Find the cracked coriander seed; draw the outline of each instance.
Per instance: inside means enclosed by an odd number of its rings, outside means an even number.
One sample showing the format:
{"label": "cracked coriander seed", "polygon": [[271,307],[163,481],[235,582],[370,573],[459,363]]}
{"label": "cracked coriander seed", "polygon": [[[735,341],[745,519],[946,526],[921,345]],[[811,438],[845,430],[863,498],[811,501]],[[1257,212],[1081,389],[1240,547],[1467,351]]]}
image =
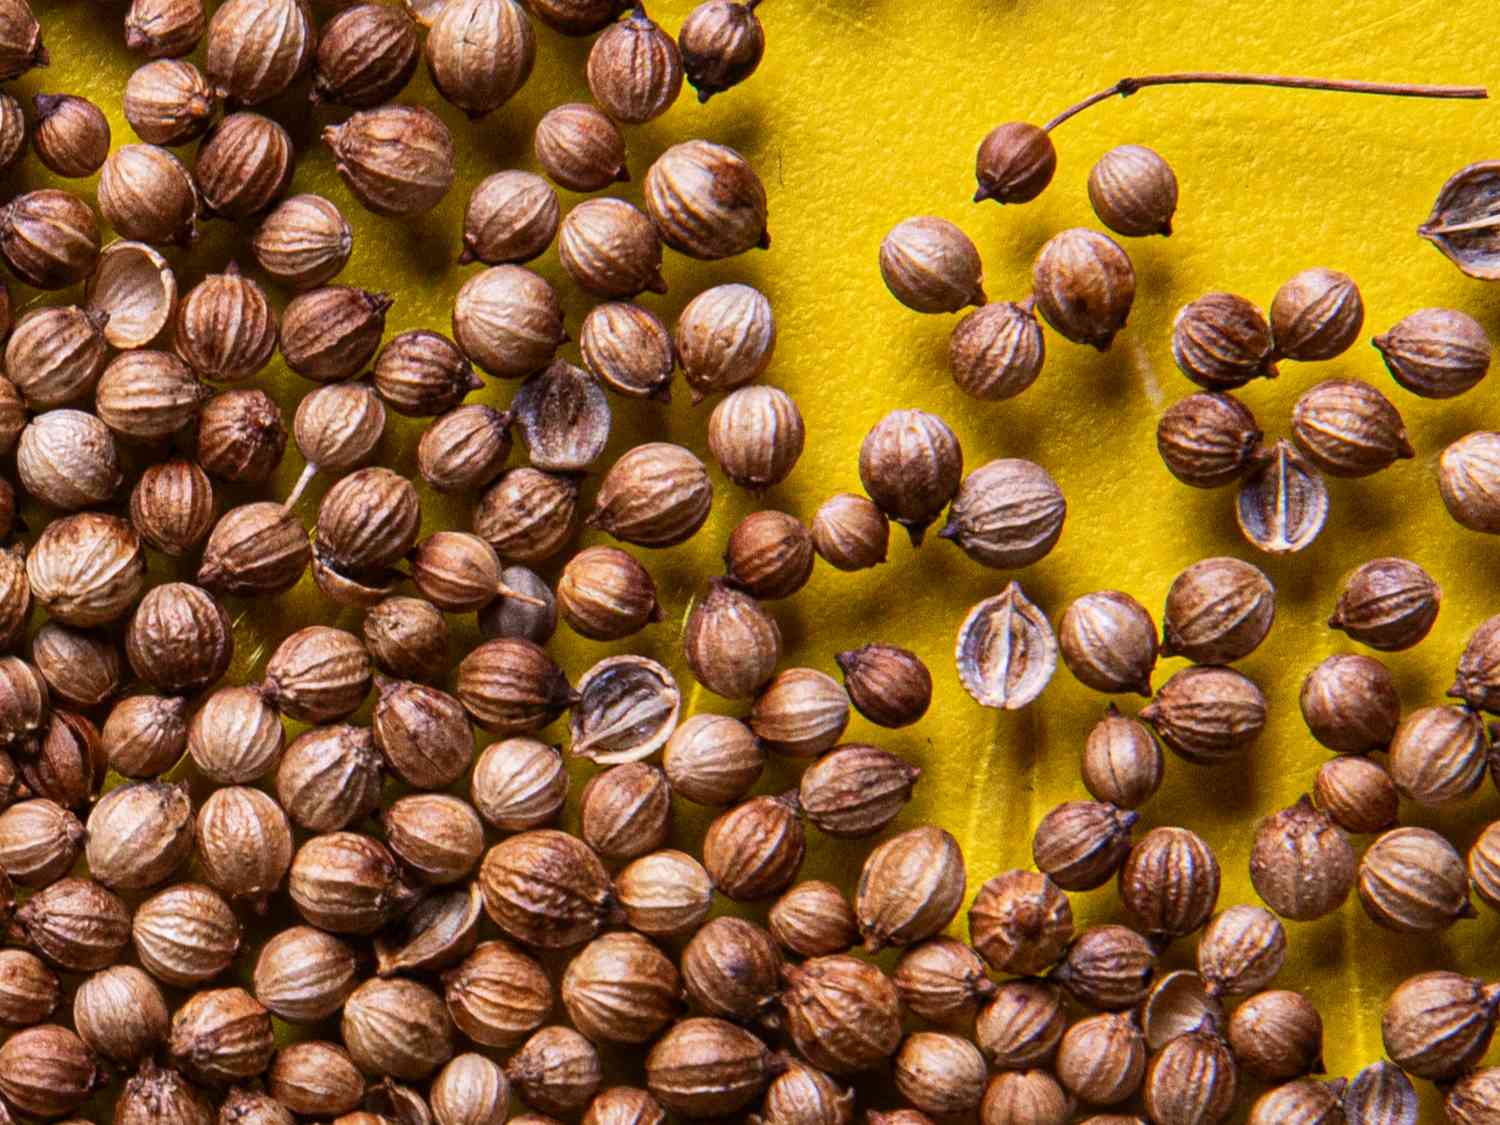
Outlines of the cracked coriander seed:
{"label": "cracked coriander seed", "polygon": [[1436,399],[1454,397],[1471,389],[1483,379],[1489,368],[1492,351],[1491,341],[1484,327],[1471,317],[1457,310],[1429,307],[1409,314],[1384,333],[1371,339],[1395,381],[1405,389],[1422,397]]}
{"label": "cracked coriander seed", "polygon": [[1033,286],[1038,310],[1049,325],[1068,340],[1107,351],[1116,334],[1124,328],[1135,294],[1136,280],[1130,258],[1118,244],[1106,236],[1085,229],[1070,229],[1053,236],[1040,250],[1033,265]]}
{"label": "cracked coriander seed", "polygon": [[1309,546],[1323,530],[1329,506],[1328,492],[1320,474],[1286,439],[1279,439],[1272,447],[1257,454],[1250,475],[1241,483],[1236,502],[1237,521],[1246,539],[1261,550],[1277,555],[1297,552]]}
{"label": "cracked coriander seed", "polygon": [[1127,236],[1171,235],[1171,222],[1178,202],[1178,183],[1170,165],[1159,154],[1144,146],[1130,144],[1115,147],[1101,156],[1090,171],[1087,186],[1090,203],[1102,223],[1116,233]]}
{"label": "cracked coriander seed", "polygon": [[1000,594],[973,605],[960,629],[954,656],[960,679],[967,691],[982,706],[1010,710],[1021,709],[1035,700],[1049,683],[1056,668],[1058,649],[1056,638],[1044,615],[1026,596],[1018,583],[1012,582]]}
{"label": "cracked coriander seed", "polygon": [[441,6],[429,29],[424,49],[428,70],[439,93],[471,118],[480,118],[500,108],[524,86],[532,72],[536,49],[535,36],[525,10],[513,0],[461,0]]}
{"label": "cracked coriander seed", "polygon": [[182,59],[161,59],[147,64],[133,72],[124,89],[122,108],[125,118],[142,141],[155,145],[172,146],[184,144],[202,135],[211,124],[216,105],[213,89],[196,66]]}

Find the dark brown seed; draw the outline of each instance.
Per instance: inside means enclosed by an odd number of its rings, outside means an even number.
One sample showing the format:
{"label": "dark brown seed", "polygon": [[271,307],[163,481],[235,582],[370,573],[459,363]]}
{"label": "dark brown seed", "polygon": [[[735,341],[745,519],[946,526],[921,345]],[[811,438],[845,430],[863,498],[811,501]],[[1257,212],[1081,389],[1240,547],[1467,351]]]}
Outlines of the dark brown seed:
{"label": "dark brown seed", "polygon": [[97,106],[85,98],[74,95],[36,94],[33,100],[35,115],[32,138],[33,148],[39,158],[51,171],[65,178],[87,177],[96,172],[107,157],[110,145],[110,129],[107,119]]}
{"label": "dark brown seed", "polygon": [[200,585],[219,594],[245,596],[270,595],[284,592],[296,584],[310,561],[312,552],[306,528],[282,504],[259,502],[231,509],[218,520],[208,538],[197,577]]}
{"label": "dark brown seed", "polygon": [[336,171],[359,201],[369,210],[378,215],[410,216],[431,210],[446,195],[454,179],[454,148],[451,134],[440,118],[424,107],[394,104],[359,111],[341,124],[327,126],[321,136],[334,155]]}
{"label": "dark brown seed", "polygon": [[1269,578],[1257,567],[1232,557],[1203,559],[1178,574],[1168,592],[1163,613],[1163,656],[1184,656],[1199,664],[1227,664],[1253,654],[1270,631],[1276,613],[1276,592]]}
{"label": "dark brown seed", "polygon": [[546,949],[568,948],[590,940],[619,913],[608,875],[597,855],[580,839],[552,829],[539,829],[506,838],[486,853],[479,877],[487,914],[507,935],[524,944]]}
{"label": "dark brown seed", "polygon": [[1478,384],[1488,372],[1492,350],[1491,342],[1483,326],[1466,314],[1453,309],[1427,308],[1409,314],[1387,331],[1372,338],[1372,344],[1381,354],[1389,371],[1398,384],[1415,394],[1428,398],[1448,398],[1461,394]]}
{"label": "dark brown seed", "polygon": [[1115,147],[1102,155],[1091,170],[1087,184],[1088,194],[1095,213],[1104,224],[1116,233],[1127,236],[1169,235],[1178,199],[1178,183],[1169,163],[1153,150],[1141,145],[1128,144]]}
{"label": "dark brown seed", "polygon": [[845,688],[853,705],[866,718],[880,726],[895,728],[907,726],[921,718],[930,706],[932,691],[931,675],[923,662],[913,652],[895,645],[876,643],[836,655],[835,659],[844,675]]}
{"label": "dark brown seed", "polygon": [[405,87],[415,71],[422,49],[415,22],[401,8],[378,4],[360,4],[341,11],[326,23],[318,40],[311,101],[366,109],[394,99]]}
{"label": "dark brown seed", "polygon": [[993,128],[981,142],[976,155],[976,174],[978,188],[974,196],[975,202],[993,198],[1001,204],[1030,202],[1050,184],[1056,169],[1056,151],[1049,133],[1041,127],[1024,122],[1007,122]]}
{"label": "dark brown seed", "polygon": [[1138,817],[1136,813],[1098,802],[1070,801],[1057,806],[1042,818],[1033,835],[1033,856],[1038,868],[1065,890],[1089,890],[1102,885],[1114,875],[1130,850],[1130,832]]}
{"label": "dark brown seed", "polygon": [[1139,719],[1150,724],[1165,744],[1184,759],[1201,764],[1216,764],[1240,756],[1259,739],[1266,722],[1267,707],[1263,694],[1253,681],[1232,669],[1214,666],[1194,666],[1178,672],[1159,689],[1150,704],[1140,712]]}
{"label": "dark brown seed", "polygon": [[834,955],[787,967],[783,974],[788,987],[782,998],[789,1035],[801,1055],[813,1065],[832,1074],[849,1075],[875,1068],[895,1053],[901,1038],[899,994],[891,980],[878,967],[846,955]]}
{"label": "dark brown seed", "polygon": [[1343,829],[1352,834],[1365,834],[1383,831],[1395,825],[1399,811],[1399,792],[1388,771],[1371,758],[1350,754],[1326,761],[1315,776],[1314,797],[1317,805]]}
{"label": "dark brown seed", "polygon": [[1380,651],[1396,651],[1412,647],[1428,634],[1436,618],[1441,602],[1441,588],[1418,564],[1400,558],[1380,558],[1364,564],[1346,576],[1333,614],[1328,621],[1330,627],[1344,632],[1356,640]]}
{"label": "dark brown seed", "polygon": [[347,286],[328,286],[300,294],[292,299],[283,311],[279,332],[279,345],[287,365],[298,374],[318,382],[335,382],[355,376],[374,356],[384,332],[386,313],[394,301],[389,295]]}
{"label": "dark brown seed", "polygon": [[700,103],[748,79],[758,67],[765,49],[764,32],[754,10],[756,3],[727,0],[709,0],[694,8],[682,25],[678,35],[678,44],[687,81],[695,88]]}
{"label": "dark brown seed", "polygon": [[1050,975],[1080,1003],[1103,1010],[1122,1010],[1138,1004],[1148,994],[1155,969],[1156,953],[1148,940],[1134,931],[1118,925],[1104,924],[1085,929],[1070,947],[1063,961]]}
{"label": "dark brown seed", "polygon": [[1337,909],[1347,897],[1356,880],[1356,859],[1351,845],[1334,822],[1304,795],[1295,805],[1266,817],[1257,828],[1250,859],[1250,876],[1254,888],[1267,905],[1284,917],[1301,921],[1317,919]]}
{"label": "dark brown seed", "polygon": [[294,150],[290,136],[281,125],[262,115],[246,111],[227,116],[207,134],[194,165],[194,180],[199,192],[204,217],[246,218],[268,209],[287,187],[293,168]]}
{"label": "dark brown seed", "polygon": [[1175,403],[1163,414],[1157,428],[1157,448],[1168,470],[1180,481],[1193,487],[1217,488],[1237,481],[1252,469],[1259,451],[1262,434],[1252,413],[1237,400],[1226,394],[1194,394]]}
{"label": "dark brown seed", "polygon": [[424,431],[417,445],[417,467],[424,481],[437,491],[445,493],[478,489],[490,484],[502,471],[511,451],[512,441],[509,430],[511,416],[486,405],[468,404],[454,409],[434,420]]}
{"label": "dark brown seed", "polygon": [[1199,835],[1182,828],[1155,828],[1134,845],[1119,871],[1120,900],[1135,924],[1150,936],[1174,938],[1196,931],[1208,921],[1218,900],[1221,870],[1211,848]]}
{"label": "dark brown seed", "polygon": [[922,770],[888,751],[864,744],[852,743],[837,748],[817,760],[802,775],[798,794],[800,807],[811,823],[825,834],[840,838],[865,838],[879,833],[897,816],[910,798]]}
{"label": "dark brown seed", "polygon": [[1173,325],[1173,355],[1178,367],[1189,379],[1210,391],[1228,391],[1242,386],[1256,378],[1274,378],[1277,374],[1271,329],[1261,311],[1249,300],[1229,293],[1211,293],[1192,302],[1179,311]]}
{"label": "dark brown seed", "polygon": [[1320,743],[1339,753],[1364,753],[1384,748],[1395,734],[1400,718],[1400,701],[1394,681],[1388,669],[1376,659],[1358,654],[1337,654],[1327,658],[1312,670],[1303,681],[1299,699],[1300,708],[1309,730]]}

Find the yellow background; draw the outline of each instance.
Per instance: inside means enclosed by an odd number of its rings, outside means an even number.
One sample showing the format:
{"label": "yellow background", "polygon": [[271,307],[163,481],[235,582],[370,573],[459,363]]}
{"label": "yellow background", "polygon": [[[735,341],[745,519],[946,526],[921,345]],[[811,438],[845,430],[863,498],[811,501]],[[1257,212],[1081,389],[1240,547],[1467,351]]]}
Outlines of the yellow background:
{"label": "yellow background", "polygon": [[[1500,106],[1249,89],[1169,88],[1103,104],[1058,130],[1059,172],[1048,194],[1024,209],[972,204],[974,147],[992,125],[1013,118],[1040,121],[1125,74],[1210,68],[1457,83],[1496,80],[1493,61],[1471,33],[1493,14],[1484,3],[1265,2],[1096,4],[1035,0],[766,0],[767,60],[749,83],[700,107],[689,91],[660,121],[627,130],[632,200],[649,162],[669,144],[699,135],[740,148],[764,177],[773,249],[710,265],[667,253],[668,296],[644,301],[668,320],[705,285],[744,280],[765,290],[776,312],[780,341],[767,379],[793,393],[807,421],[807,450],[789,482],[757,501],[717,475],[713,519],[688,545],[641,555],[662,586],[667,618],[635,641],[601,646],[561,628],[550,648],[574,681],[598,658],[631,649],[663,658],[690,684],[677,641],[690,597],[717,568],[728,530],[756,506],[781,507],[806,519],[831,492],[858,489],[857,452],[865,431],[889,409],[918,406],[943,416],[959,434],[970,469],[1000,455],[1034,458],[1054,473],[1069,501],[1068,521],[1056,551],[1017,577],[1053,621],[1076,595],[1118,587],[1158,612],[1172,576],[1199,557],[1228,553],[1262,564],[1278,586],[1279,610],[1272,638],[1241,667],[1264,687],[1272,715],[1264,740],[1242,763],[1208,770],[1169,757],[1167,783],[1143,811],[1143,825],[1184,824],[1214,845],[1225,870],[1221,906],[1254,899],[1245,868],[1254,821],[1305,792],[1327,753],[1306,734],[1295,704],[1301,676],[1327,654],[1357,648],[1324,626],[1344,570],[1377,555],[1400,554],[1427,566],[1445,590],[1437,627],[1417,649],[1388,657],[1407,709],[1440,701],[1467,633],[1499,605],[1500,548],[1448,519],[1435,488],[1436,457],[1458,435],[1495,424],[1500,373],[1457,401],[1424,402],[1398,389],[1365,343],[1329,364],[1283,364],[1281,378],[1243,392],[1269,437],[1284,435],[1294,398],[1322,377],[1367,377],[1401,408],[1419,456],[1367,481],[1332,481],[1329,528],[1307,552],[1285,559],[1260,558],[1238,535],[1231,491],[1199,492],[1174,482],[1156,456],[1153,433],[1162,408],[1193,389],[1170,361],[1170,318],[1183,303],[1214,288],[1241,293],[1265,307],[1280,282],[1310,265],[1348,270],[1363,289],[1367,337],[1422,305],[1454,305],[1500,334],[1494,291],[1465,277],[1413,232],[1450,171],[1493,155]],[[956,832],[967,850],[971,890],[1002,868],[1030,865],[1030,825],[1056,801],[1084,796],[1076,768],[1083,737],[1106,703],[1061,669],[1039,703],[1016,715],[982,710],[960,688],[951,661],[955,631],[969,606],[1007,581],[934,537],[918,552],[897,532],[886,566],[851,576],[820,565],[806,590],[773,608],[787,640],[785,662],[834,670],[833,653],[875,639],[909,645],[930,664],[938,688],[929,718],[905,732],[882,732],[856,716],[847,733],[909,755],[926,771],[902,824],[933,820]],[[1147,143],[1173,163],[1182,189],[1171,239],[1124,240],[1139,277],[1135,309],[1112,351],[1102,356],[1049,335],[1045,372],[1020,399],[987,405],[961,395],[946,373],[946,340],[956,318],[915,315],[887,295],[875,265],[880,236],[903,217],[934,213],[959,223],[978,243],[992,299],[1024,297],[1033,253],[1056,230],[1095,223],[1083,188],[1091,163],[1113,144]],[[505,167],[534,168],[530,132],[547,107],[588,97],[582,74],[588,45],[539,27],[536,73],[512,104],[476,123],[440,103],[423,69],[406,94],[441,111],[461,150],[457,184],[437,210],[410,222],[367,215],[336,178],[318,131],[344,114],[285,99],[271,109],[293,132],[301,157],[292,190],[326,193],[355,224],[354,259],[337,281],[392,292],[389,333],[422,326],[447,331],[453,293],[477,267],[454,264],[465,198],[482,176]],[[1278,983],[1309,992],[1325,1016],[1329,1071],[1348,1074],[1380,1057],[1379,1005],[1402,975],[1440,965],[1495,975],[1497,920],[1489,909],[1436,939],[1381,932],[1353,902],[1318,924],[1288,924],[1292,956]],[[109,114],[117,145],[135,140],[118,107],[134,59],[119,44],[122,5],[73,1],[38,6],[53,64],[13,85],[13,92],[68,91],[90,96]],[[328,614],[308,579],[277,606],[238,604],[236,675],[258,675],[271,645],[298,623],[324,619],[358,630],[359,613]],[[643,439],[677,440],[708,458],[703,430],[712,402],[693,408],[680,385],[672,408],[612,398],[616,427],[605,461]],[[211,222],[192,256],[174,252],[181,288],[235,258],[247,265],[249,228]],[[1500,807],[1489,783],[1463,806],[1433,814],[1406,807],[1402,821],[1439,826],[1462,851]],[[814,835],[805,875],[852,874],[861,852]],[[535,267],[560,289],[574,333],[591,302],[562,275],[553,249]],[[392,415],[383,454],[410,471],[419,425]],[[424,494],[424,531],[468,524],[468,504]],[[277,362],[258,380],[290,411],[309,386]],[[1107,918],[1116,907],[1113,887],[1072,898],[1081,920]],[[674,34],[692,0],[658,0],[650,12]],[[28,156],[8,187],[41,186],[51,178]],[[292,447],[269,493],[285,496],[301,465]],[[686,689],[684,712],[743,708]],[[469,400],[504,405],[514,387],[492,381]],[[688,813],[673,839],[695,848],[703,820]],[[299,505],[311,526],[323,481]],[[1162,661],[1157,684],[1182,663]]]}

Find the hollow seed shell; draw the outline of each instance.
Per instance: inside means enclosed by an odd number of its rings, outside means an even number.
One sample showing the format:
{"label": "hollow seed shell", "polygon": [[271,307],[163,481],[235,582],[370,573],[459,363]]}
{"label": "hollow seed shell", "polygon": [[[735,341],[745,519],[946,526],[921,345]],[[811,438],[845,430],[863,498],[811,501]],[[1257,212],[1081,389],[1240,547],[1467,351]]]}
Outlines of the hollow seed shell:
{"label": "hollow seed shell", "polygon": [[1317,470],[1286,439],[1279,439],[1263,457],[1259,466],[1241,483],[1236,500],[1237,521],[1245,538],[1259,549],[1277,555],[1298,552],[1309,546],[1323,530],[1327,517],[1329,503],[1326,485]]}
{"label": "hollow seed shell", "polygon": [[972,697],[983,706],[1011,710],[1023,708],[1038,697],[1055,671],[1058,650],[1056,637],[1041,611],[1027,599],[1019,584],[1012,581],[1001,594],[978,603],[970,611],[960,629],[955,656],[961,682]]}

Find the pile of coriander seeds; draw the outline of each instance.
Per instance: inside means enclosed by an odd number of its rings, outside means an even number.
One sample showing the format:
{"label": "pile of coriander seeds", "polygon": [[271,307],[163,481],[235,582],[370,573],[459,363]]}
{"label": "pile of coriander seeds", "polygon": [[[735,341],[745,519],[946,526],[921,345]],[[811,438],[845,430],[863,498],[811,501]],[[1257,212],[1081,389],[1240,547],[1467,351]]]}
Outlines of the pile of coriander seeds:
{"label": "pile of coriander seeds", "polygon": [[[1197,832],[1138,821],[1173,764],[1235,762],[1254,749],[1269,703],[1239,662],[1273,629],[1277,590],[1253,563],[1215,556],[1182,571],[1159,616],[1122,591],[1091,592],[1051,612],[1013,578],[1054,550],[1069,509],[1051,473],[1022,457],[966,466],[955,430],[917,401],[878,420],[850,468],[863,486],[796,514],[774,503],[817,423],[769,381],[777,321],[766,295],[728,273],[663,319],[647,308],[685,259],[728,263],[770,243],[763,167],[711,133],[664,136],[660,119],[685,93],[733,98],[766,49],[758,0],[706,0],[671,30],[619,0],[458,0],[306,7],[298,0],[138,0],[108,17],[134,73],[106,106],[66,94],[0,98],[0,164],[40,164],[60,186],[13,193],[0,212],[0,253],[10,273],[0,405],[6,546],[0,561],[0,1120],[389,1125],[719,1120],[781,1125],[1122,1122],[1416,1121],[1414,1078],[1436,1082],[1453,1121],[1491,1120],[1500,1076],[1477,1066],[1500,1008],[1500,987],[1447,972],[1416,976],[1388,1000],[1385,1054],[1347,1081],[1322,1075],[1320,1014],[1279,970],[1298,929],[1357,895],[1374,924],[1431,935],[1500,897],[1500,826],[1463,858],[1438,832],[1396,825],[1400,797],[1436,808],[1475,791],[1490,749],[1479,711],[1500,703],[1500,626],[1479,628],[1457,669],[1460,704],[1407,713],[1377,658],[1333,657],[1309,673],[1301,707],[1312,735],[1335,751],[1310,798],[1261,822],[1249,872],[1261,904],[1221,902],[1219,860]],[[1229,391],[1286,359],[1317,359],[1350,346],[1363,321],[1354,281],[1327,269],[1293,278],[1263,316],[1246,300],[1213,294],[1183,311],[1173,345],[1204,390],[1163,420],[1162,458],[1187,485],[1240,485],[1239,522],[1253,545],[1274,552],[1305,548],[1322,526],[1318,475],[1369,474],[1413,453],[1395,408],[1379,393],[1322,383],[1298,403],[1289,440],[1271,444]],[[971,872],[955,835],[902,813],[941,745],[913,755],[941,675],[997,711],[1026,709],[1048,687],[1059,662],[1089,690],[1116,697],[1081,750],[1079,796],[1008,832],[1031,835],[1034,869]],[[882,247],[880,270],[903,303],[930,314],[982,305],[953,332],[954,377],[976,398],[1004,398],[1030,386],[1044,362],[1040,318],[1070,342],[1105,348],[1125,325],[1137,286],[1129,254],[1099,231],[1065,230],[1043,248],[1028,298],[985,303],[977,250],[950,224],[918,218]],[[994,572],[996,591],[951,625],[955,667],[927,668],[898,618],[817,667],[790,665],[783,651],[810,647],[790,603],[820,569],[864,571],[886,560],[892,521],[918,546]],[[1381,558],[1348,577],[1329,624],[1377,652],[1413,647],[1432,629],[1442,591],[1415,562]],[[344,285],[348,263],[382,256],[365,214],[395,219],[464,273],[448,319],[389,333],[387,314],[430,293]],[[1484,376],[1490,343],[1460,312],[1431,309],[1401,322],[1379,344],[1401,386],[1466,389]],[[1100,221],[1120,237],[1166,233],[1178,185],[1160,156],[1129,145],[1102,160],[1087,188]],[[507,104],[535,80],[588,92],[526,122],[525,154],[474,177],[447,107],[508,129]],[[981,198],[1035,195],[1052,175],[1042,129],[1004,126],[980,150]],[[9,82],[67,48],[66,14],[0,0],[0,75]],[[758,503],[691,576],[691,605],[662,605],[656,551],[707,538],[727,485]],[[1490,524],[1486,433],[1444,457],[1443,498],[1464,526]],[[1075,923],[1070,896],[1115,882],[1119,922]],[[310,146],[335,163],[325,195],[289,186]],[[599,647],[594,661],[564,666],[550,643],[558,631]],[[658,419],[649,441],[615,452],[623,414]],[[691,432],[665,421],[672,395],[700,403]],[[467,197],[461,230],[430,222],[455,197]],[[1162,679],[1159,655],[1192,662]]]}

